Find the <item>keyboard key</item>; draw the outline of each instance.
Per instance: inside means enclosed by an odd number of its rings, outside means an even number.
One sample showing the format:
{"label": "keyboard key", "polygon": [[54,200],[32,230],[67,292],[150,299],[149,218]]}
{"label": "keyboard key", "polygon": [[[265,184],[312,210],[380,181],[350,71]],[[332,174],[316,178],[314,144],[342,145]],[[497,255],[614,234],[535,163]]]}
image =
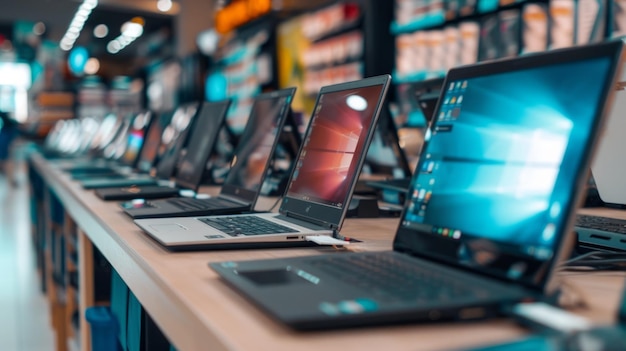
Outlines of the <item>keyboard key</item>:
{"label": "keyboard key", "polygon": [[578,215],[576,219],[576,226],[586,228],[600,230],[609,232],[626,234],[626,220],[622,220],[604,217],[585,215]]}

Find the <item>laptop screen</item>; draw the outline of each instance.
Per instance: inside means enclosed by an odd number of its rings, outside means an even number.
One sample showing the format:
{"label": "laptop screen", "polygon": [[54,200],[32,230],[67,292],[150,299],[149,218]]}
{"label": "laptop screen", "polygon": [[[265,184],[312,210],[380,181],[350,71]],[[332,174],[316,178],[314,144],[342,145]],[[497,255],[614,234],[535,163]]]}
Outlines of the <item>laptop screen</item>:
{"label": "laptop screen", "polygon": [[137,169],[146,173],[150,171],[155,161],[159,147],[160,147],[162,135],[165,127],[169,122],[171,115],[169,114],[162,114],[153,116],[153,120],[149,127],[145,138],[144,145],[141,150],[137,164]]}
{"label": "laptop screen", "polygon": [[143,145],[144,137],[152,116],[150,112],[141,112],[134,117],[131,122],[127,137],[127,145],[121,160],[125,165],[133,166]]}
{"label": "laptop screen", "polygon": [[[281,211],[295,211],[304,216],[319,215],[330,223],[339,224],[343,216],[343,210],[350,197],[364,159],[365,153],[372,136],[388,86],[388,79],[385,75],[360,81],[332,86],[320,91],[301,149],[286,192],[286,198],[281,207]],[[320,206],[326,207],[329,212],[325,212]],[[322,211],[315,214],[316,209]],[[315,209],[310,208],[315,205]]]}
{"label": "laptop screen", "polygon": [[382,110],[374,135],[368,149],[364,166],[362,172],[364,174],[383,175],[389,178],[409,178],[412,173],[405,154],[400,146],[397,129],[394,121],[386,106]]}
{"label": "laptop screen", "polygon": [[454,70],[449,73],[435,117],[431,138],[424,150],[416,171],[394,246],[398,249],[408,249],[421,255],[430,256],[508,279],[521,281],[533,286],[541,286],[549,270],[546,266],[555,257],[573,207],[580,180],[586,173],[585,160],[602,112],[615,68],[615,47],[584,57],[566,57],[557,52],[545,56],[531,56],[507,66],[507,61]]}
{"label": "laptop screen", "polygon": [[217,135],[221,128],[231,100],[217,102],[203,102],[198,113],[195,118],[194,128],[190,136],[189,145],[175,176],[175,180],[177,184],[189,189],[196,189],[200,184],[208,158],[216,142]]}
{"label": "laptop screen", "polygon": [[250,116],[234,154],[228,174],[221,191],[222,194],[230,194],[247,199],[252,201],[256,199],[267,171],[268,162],[273,153],[278,135],[283,127],[295,89],[292,88],[258,95],[254,100]]}
{"label": "laptop screen", "polygon": [[171,122],[166,128],[163,134],[163,140],[159,151],[158,162],[156,166],[156,176],[161,179],[169,179],[175,171],[178,161],[181,156],[181,152],[187,141],[189,133],[190,127],[193,123],[193,120],[197,111],[197,103],[193,102],[188,104],[182,105],[176,109],[172,117]]}

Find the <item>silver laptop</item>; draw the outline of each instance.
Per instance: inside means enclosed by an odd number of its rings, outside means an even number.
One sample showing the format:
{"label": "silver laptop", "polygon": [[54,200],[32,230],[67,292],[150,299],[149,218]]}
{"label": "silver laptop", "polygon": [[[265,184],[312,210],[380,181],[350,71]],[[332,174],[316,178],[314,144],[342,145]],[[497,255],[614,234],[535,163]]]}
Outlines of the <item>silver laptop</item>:
{"label": "silver laptop", "polygon": [[601,200],[607,203],[613,204],[626,205],[626,161],[626,156],[623,154],[626,149],[626,137],[624,137],[626,130],[626,73],[623,69],[616,88],[612,110],[607,121],[607,127],[599,143],[597,152],[591,166],[592,173]]}
{"label": "silver laptop", "polygon": [[136,224],[161,244],[172,250],[287,246],[307,244],[307,236],[331,236],[338,233],[344,218],[389,86],[391,76],[385,75],[324,87],[320,90],[312,116],[278,213],[264,213],[224,216],[215,216],[135,220]]}

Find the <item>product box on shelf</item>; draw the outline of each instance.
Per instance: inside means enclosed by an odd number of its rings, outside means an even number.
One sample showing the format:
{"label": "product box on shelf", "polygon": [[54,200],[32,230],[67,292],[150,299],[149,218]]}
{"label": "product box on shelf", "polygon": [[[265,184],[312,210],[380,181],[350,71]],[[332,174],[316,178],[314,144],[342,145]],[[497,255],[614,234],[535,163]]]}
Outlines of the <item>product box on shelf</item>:
{"label": "product box on shelf", "polygon": [[548,9],[546,4],[528,4],[523,7],[522,14],[522,42],[521,53],[540,52],[548,49],[549,31],[549,22]]}
{"label": "product box on shelf", "polygon": [[559,48],[574,46],[575,26],[576,14],[575,7],[576,5],[574,0],[552,0],[550,2],[549,9],[551,22],[550,31],[550,48],[554,49]]}

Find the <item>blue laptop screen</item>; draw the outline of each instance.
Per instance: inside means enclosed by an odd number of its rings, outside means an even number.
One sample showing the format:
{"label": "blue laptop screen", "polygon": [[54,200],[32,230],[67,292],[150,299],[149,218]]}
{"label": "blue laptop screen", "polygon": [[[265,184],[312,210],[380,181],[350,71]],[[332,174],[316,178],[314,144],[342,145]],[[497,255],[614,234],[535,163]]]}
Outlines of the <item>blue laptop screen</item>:
{"label": "blue laptop screen", "polygon": [[[412,235],[441,238],[449,250],[434,254],[464,265],[496,266],[502,252],[543,262],[552,258],[572,200],[574,187],[591,134],[595,129],[595,119],[602,107],[612,62],[610,57],[597,58],[554,64],[463,79],[450,78],[446,85],[435,118],[431,138],[422,154],[411,188],[401,228],[411,229]],[[504,272],[512,278],[524,274],[525,265]],[[456,241],[455,245],[446,245],[446,241]]]}

